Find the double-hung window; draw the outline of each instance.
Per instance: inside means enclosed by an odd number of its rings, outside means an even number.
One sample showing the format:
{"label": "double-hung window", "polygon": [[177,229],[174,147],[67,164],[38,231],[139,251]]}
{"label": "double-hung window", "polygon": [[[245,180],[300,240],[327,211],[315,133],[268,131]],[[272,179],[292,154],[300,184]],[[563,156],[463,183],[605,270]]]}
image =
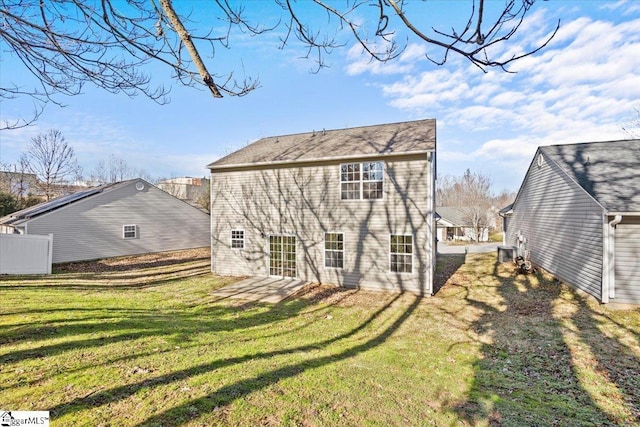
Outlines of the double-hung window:
{"label": "double-hung window", "polygon": [[341,179],[341,200],[364,199],[383,199],[383,162],[364,162],[362,163],[350,163],[340,165]]}
{"label": "double-hung window", "polygon": [[352,163],[350,164],[345,164],[341,165],[341,199],[345,200],[352,199],[360,199],[361,187],[361,178],[360,163]]}
{"label": "double-hung window", "polygon": [[413,236],[409,235],[390,235],[390,271],[400,273],[412,273],[413,257]]}
{"label": "double-hung window", "polygon": [[137,238],[137,226],[135,225],[123,225],[123,239],[133,239]]}
{"label": "double-hung window", "polygon": [[362,199],[383,199],[383,166],[382,162],[368,162],[366,163],[362,163]]}
{"label": "double-hung window", "polygon": [[231,247],[234,249],[244,249],[244,230],[231,230]]}
{"label": "double-hung window", "polygon": [[344,268],[344,242],[343,233],[325,233],[325,267],[330,268]]}

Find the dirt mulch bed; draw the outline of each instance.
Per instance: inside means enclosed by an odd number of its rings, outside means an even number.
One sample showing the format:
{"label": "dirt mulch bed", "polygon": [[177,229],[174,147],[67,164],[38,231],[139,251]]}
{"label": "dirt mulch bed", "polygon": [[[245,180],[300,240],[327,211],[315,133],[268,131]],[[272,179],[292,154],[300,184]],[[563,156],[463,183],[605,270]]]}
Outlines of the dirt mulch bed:
{"label": "dirt mulch bed", "polygon": [[210,260],[210,248],[207,247],[193,249],[138,255],[119,257],[96,260],[55,264],[53,268],[54,273],[95,273],[125,271],[136,269],[151,268],[183,263]]}

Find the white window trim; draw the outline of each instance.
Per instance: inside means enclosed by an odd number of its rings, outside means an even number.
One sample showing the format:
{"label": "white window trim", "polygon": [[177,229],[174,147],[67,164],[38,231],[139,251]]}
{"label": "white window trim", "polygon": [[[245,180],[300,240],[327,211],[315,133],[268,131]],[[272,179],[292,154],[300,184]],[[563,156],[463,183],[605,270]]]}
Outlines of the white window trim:
{"label": "white window trim", "polygon": [[[384,162],[380,161],[370,161],[366,162],[360,162],[361,175],[361,179],[360,200],[384,200],[384,193],[385,183],[384,185],[385,180],[384,178],[385,166]],[[364,164],[367,163],[380,163],[382,167],[381,174],[382,172],[382,176],[381,180],[370,180],[372,179],[366,180],[364,178]],[[366,199],[364,197],[364,183],[376,183],[381,181],[382,185],[382,198]]]}
{"label": "white window trim", "polygon": [[[333,231],[327,231],[324,233],[323,248],[323,264],[325,269],[332,270],[343,270],[345,262],[345,233],[341,232]],[[342,242],[343,246],[342,253],[342,261],[343,267],[330,267],[326,266],[326,251],[327,253],[326,244],[326,234],[338,234],[342,235]],[[339,250],[331,250],[337,252]]]}
{"label": "white window trim", "polygon": [[[122,230],[122,238],[127,240],[132,239],[137,239],[138,237],[138,229],[137,225],[133,224],[124,224]],[[133,231],[134,235],[132,236],[127,236],[126,233],[132,231],[126,231],[127,227],[133,227]]]}
{"label": "white window trim", "polygon": [[[359,171],[360,177],[358,181],[342,181],[342,167],[347,165],[356,164],[360,165],[361,169],[361,163],[357,162],[350,162],[346,163],[340,163],[338,170],[339,174],[338,179],[338,193],[340,201],[345,202],[350,202],[362,200],[362,170]],[[355,199],[342,199],[342,183],[360,183],[359,190],[359,198]]]}
{"label": "white window trim", "polygon": [[[388,247],[387,245],[388,251],[388,272],[392,274],[399,274],[412,275],[414,271],[415,259],[415,248],[416,242],[414,234],[406,234],[390,233],[389,236]],[[399,272],[391,270],[391,256],[392,254],[390,246],[391,246],[391,240],[392,236],[407,236],[412,237],[412,241],[411,264],[411,272]],[[403,254],[395,253],[401,255],[406,255],[408,254]]]}
{"label": "white window trim", "polygon": [[[230,235],[230,245],[231,249],[238,250],[246,249],[245,248],[246,244],[245,240],[246,236],[245,231],[244,229],[232,229]],[[242,232],[242,238],[240,239],[236,238],[234,239],[233,235],[234,232]],[[242,242],[242,246],[240,247],[234,247],[234,240],[238,240]]]}
{"label": "white window trim", "polygon": [[[340,164],[338,170],[339,174],[338,181],[338,194],[340,202],[369,201],[385,200],[385,190],[386,186],[385,181],[385,177],[386,165],[384,161],[380,160],[373,160],[371,161],[349,162]],[[363,175],[363,163],[382,163],[382,198],[376,199],[363,199],[364,189],[364,183],[377,182],[377,180],[364,180]],[[342,181],[342,165],[358,164],[360,167],[360,177],[359,181]],[[359,183],[359,198],[353,199],[342,199],[342,183]]]}

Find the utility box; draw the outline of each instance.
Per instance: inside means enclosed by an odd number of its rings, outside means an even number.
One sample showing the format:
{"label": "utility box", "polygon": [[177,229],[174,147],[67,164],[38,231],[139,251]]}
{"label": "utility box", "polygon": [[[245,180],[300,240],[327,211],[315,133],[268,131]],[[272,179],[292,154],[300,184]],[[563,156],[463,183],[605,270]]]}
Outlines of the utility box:
{"label": "utility box", "polygon": [[498,262],[501,262],[514,261],[516,256],[517,250],[518,249],[514,246],[502,246],[502,245],[497,247]]}

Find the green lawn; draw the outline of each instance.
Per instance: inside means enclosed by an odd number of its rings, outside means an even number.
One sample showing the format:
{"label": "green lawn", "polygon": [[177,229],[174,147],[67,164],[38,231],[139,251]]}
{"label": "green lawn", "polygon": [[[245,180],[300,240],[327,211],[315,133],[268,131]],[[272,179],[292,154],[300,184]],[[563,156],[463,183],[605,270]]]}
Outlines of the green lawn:
{"label": "green lawn", "polygon": [[612,311],[542,274],[516,275],[510,265],[495,264],[495,254],[442,257],[439,263],[439,281],[444,284],[435,297],[420,299],[410,294],[392,295],[317,286],[300,297],[274,305],[215,300],[210,292],[232,281],[210,275],[206,259],[196,257],[180,263],[135,264],[135,269],[119,268],[97,273],[65,272],[46,277],[2,277],[0,281],[0,410],[51,410],[52,426],[149,425],[333,426],[512,425],[631,425],[640,422],[640,310]]}

